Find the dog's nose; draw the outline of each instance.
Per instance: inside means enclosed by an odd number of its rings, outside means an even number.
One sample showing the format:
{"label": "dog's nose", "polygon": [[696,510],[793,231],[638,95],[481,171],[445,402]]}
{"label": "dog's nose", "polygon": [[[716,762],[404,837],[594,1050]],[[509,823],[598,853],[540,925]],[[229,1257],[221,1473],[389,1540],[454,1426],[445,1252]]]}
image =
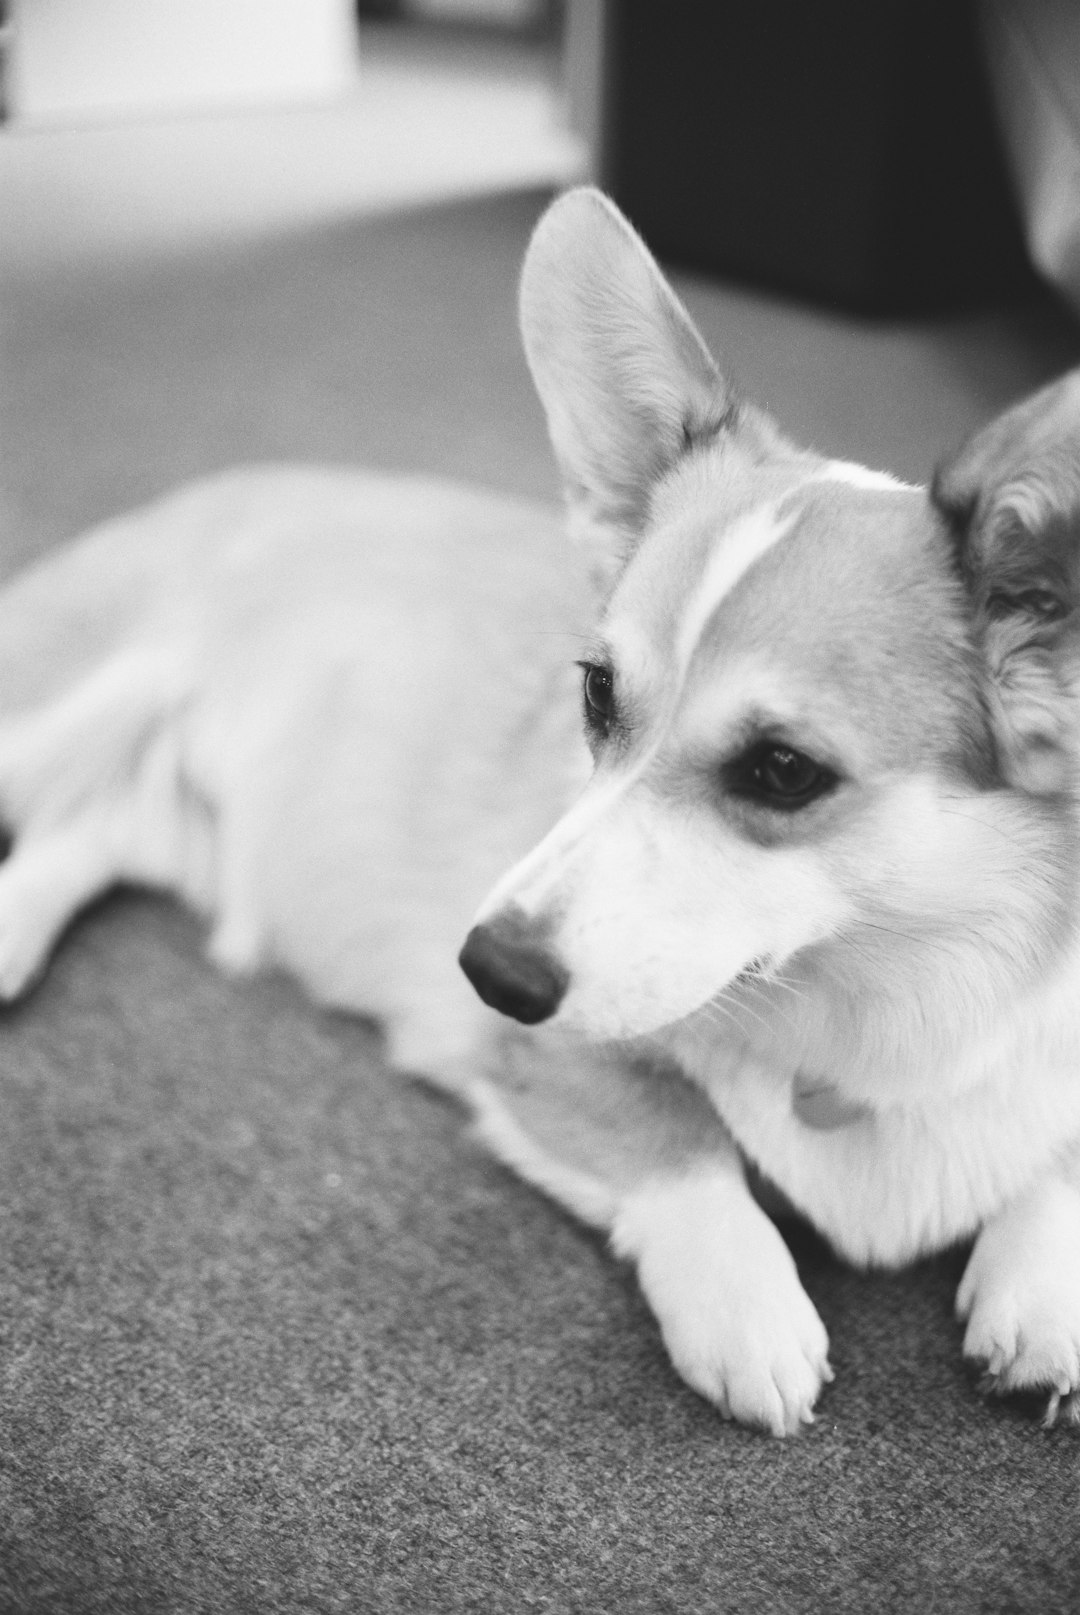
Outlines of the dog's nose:
{"label": "dog's nose", "polygon": [[559,1006],[569,982],[569,973],[545,945],[542,932],[520,910],[510,909],[471,929],[459,956],[459,964],[483,1001],[495,1009],[525,1024],[533,1025],[551,1017]]}

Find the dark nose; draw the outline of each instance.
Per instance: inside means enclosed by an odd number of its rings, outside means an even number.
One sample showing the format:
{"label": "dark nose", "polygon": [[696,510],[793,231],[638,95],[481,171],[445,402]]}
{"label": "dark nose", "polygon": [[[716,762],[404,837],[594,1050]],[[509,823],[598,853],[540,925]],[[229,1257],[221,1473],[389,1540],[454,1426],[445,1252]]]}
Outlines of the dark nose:
{"label": "dark nose", "polygon": [[459,964],[483,1001],[495,1009],[529,1026],[550,1018],[558,1008],[569,982],[569,973],[547,946],[543,929],[519,910],[509,909],[470,930],[459,956]]}

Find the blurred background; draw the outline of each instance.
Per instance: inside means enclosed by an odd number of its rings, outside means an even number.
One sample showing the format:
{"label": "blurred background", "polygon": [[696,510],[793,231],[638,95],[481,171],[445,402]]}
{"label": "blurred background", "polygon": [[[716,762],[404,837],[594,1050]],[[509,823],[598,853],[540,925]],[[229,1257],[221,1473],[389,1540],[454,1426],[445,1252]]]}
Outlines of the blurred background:
{"label": "blurred background", "polygon": [[[0,380],[1,476],[12,533],[44,520],[46,536],[231,457],[299,454],[402,462],[408,450],[372,412],[370,380],[405,399],[409,344],[427,340],[430,369],[448,389],[470,298],[483,300],[489,372],[520,388],[527,425],[509,441],[515,410],[492,416],[464,456],[436,386],[415,389],[408,407],[413,462],[535,492],[555,491],[514,335],[513,290],[529,226],[555,189],[588,178],[609,190],[671,271],[706,336],[744,387],[808,443],[922,479],[943,450],[995,409],[1074,360],[1080,291],[1080,6],[1066,0],[768,0],[403,0],[0,0],[0,275],[6,363]],[[308,241],[313,268],[276,271],[278,372],[262,347],[263,385],[222,432],[215,423],[236,390],[244,329],[269,316],[254,290],[275,249]],[[78,465],[41,472],[42,433],[75,412],[81,375],[101,422],[78,416],[75,441],[95,450],[95,499],[62,496]],[[106,336],[109,309],[149,333],[136,293],[161,300],[152,327],[172,399],[172,434],[134,346]],[[421,269],[444,263],[453,205],[504,202],[475,226],[461,298],[448,274],[433,296]],[[361,266],[395,219],[424,242],[386,276],[377,357],[363,343],[382,304]],[[341,326],[334,364],[352,359],[350,411],[336,420],[321,404],[329,383],[305,329],[329,346]],[[247,251],[246,280],[236,259],[228,341],[220,339],[227,293],[207,280],[227,254]],[[343,257],[333,294],[317,287],[334,231]],[[136,460],[120,450],[116,423],[130,419],[144,446]],[[48,313],[51,298],[94,307],[77,322]],[[34,388],[67,366],[66,394]]]}
{"label": "blurred background", "polygon": [[810,7],[783,0],[747,5],[685,0],[661,7],[646,0],[100,0],[0,0],[0,185],[5,253],[23,258],[156,247],[517,185],[561,185],[586,176],[604,184],[666,258],[861,311],[887,313],[963,306],[1022,289],[1032,265],[1080,303],[1080,9],[1069,0],[832,0]]}
{"label": "blurred background", "polygon": [[470,0],[396,8],[334,0],[14,0],[3,34],[5,128],[0,139],[0,210],[4,255],[28,260],[160,250],[360,214],[381,208],[525,184],[563,183],[582,171],[582,145],[569,133],[560,98],[560,25],[553,7],[519,0]]}

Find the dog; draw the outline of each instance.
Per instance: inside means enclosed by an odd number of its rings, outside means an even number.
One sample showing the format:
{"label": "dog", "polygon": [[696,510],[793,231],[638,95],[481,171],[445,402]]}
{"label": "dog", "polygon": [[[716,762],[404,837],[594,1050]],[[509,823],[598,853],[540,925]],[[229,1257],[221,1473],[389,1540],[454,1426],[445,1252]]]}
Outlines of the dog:
{"label": "dog", "polygon": [[1077,669],[1080,376],[1069,377],[1002,416],[942,465],[929,489],[798,447],[727,383],[639,237],[603,195],[584,187],[556,199],[535,230],[521,275],[521,330],[567,495],[567,515],[447,483],[314,468],[241,469],[196,484],[63,547],[0,592],[0,808],[13,845],[0,871],[0,993],[13,1000],[34,981],[71,916],[118,880],[174,892],[208,918],[210,954],[233,973],[285,967],[320,1003],[381,1018],[391,1060],[462,1095],[499,1158],[609,1238],[636,1269],[676,1370],[725,1416],[785,1436],[807,1424],[830,1373],[827,1335],[748,1169],[856,1265],[893,1265],[973,1239],[957,1302],[965,1352],[996,1392],[1045,1392],[1045,1422],[1080,1420],[1080,992]]}

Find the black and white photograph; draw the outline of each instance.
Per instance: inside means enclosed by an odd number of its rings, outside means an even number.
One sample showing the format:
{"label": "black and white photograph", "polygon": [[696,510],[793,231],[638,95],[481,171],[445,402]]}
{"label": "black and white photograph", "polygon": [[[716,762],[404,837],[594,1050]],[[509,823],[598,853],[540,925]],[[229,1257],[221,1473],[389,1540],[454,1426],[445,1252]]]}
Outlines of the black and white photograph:
{"label": "black and white photograph", "polygon": [[0,1615],[1075,1615],[1080,1608],[1080,5],[1051,0],[0,0]]}

